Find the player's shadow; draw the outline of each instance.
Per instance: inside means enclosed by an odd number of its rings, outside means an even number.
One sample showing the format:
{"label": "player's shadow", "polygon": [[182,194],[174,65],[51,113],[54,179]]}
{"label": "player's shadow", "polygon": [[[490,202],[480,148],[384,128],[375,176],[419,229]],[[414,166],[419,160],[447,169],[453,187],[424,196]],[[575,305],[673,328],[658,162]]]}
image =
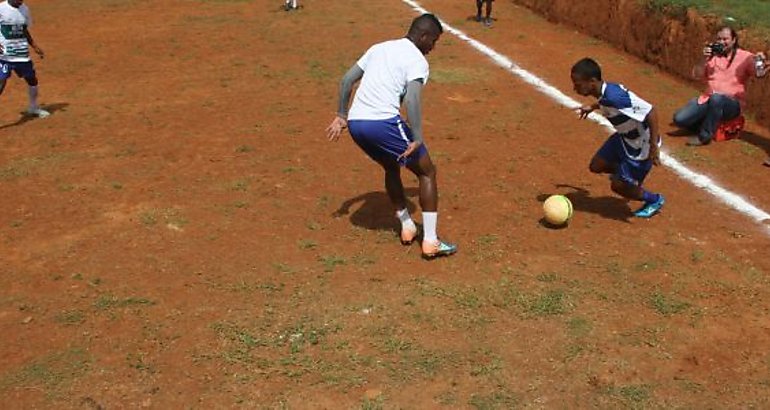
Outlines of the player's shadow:
{"label": "player's shadow", "polygon": [[[399,232],[399,223],[395,216],[394,210],[389,198],[385,192],[373,191],[355,197],[347,200],[342,203],[337,210],[332,213],[332,217],[339,218],[349,215],[349,219],[352,224],[356,226],[371,230],[387,230]],[[405,188],[405,193],[407,197],[407,207],[412,215],[418,207],[408,198],[419,196],[419,188]],[[351,210],[357,203],[362,203],[352,213]]]}
{"label": "player's shadow", "polygon": [[[1,125],[0,129],[3,129],[22,125],[30,121],[39,119],[38,117],[30,115],[25,112],[21,112],[19,119],[12,123]],[[66,108],[70,105],[67,103],[55,103],[53,104],[42,105],[39,107],[49,112],[52,116],[57,112],[62,111],[66,111]]]}
{"label": "player's shadow", "polygon": [[[586,189],[566,184],[557,184],[556,188],[571,188],[573,192],[562,194],[568,198],[572,204],[574,212],[595,213],[605,218],[630,223],[631,213],[627,200],[614,196],[592,197]],[[538,201],[543,202],[553,194],[540,194],[537,198]],[[542,226],[553,227],[543,219],[539,220]]]}

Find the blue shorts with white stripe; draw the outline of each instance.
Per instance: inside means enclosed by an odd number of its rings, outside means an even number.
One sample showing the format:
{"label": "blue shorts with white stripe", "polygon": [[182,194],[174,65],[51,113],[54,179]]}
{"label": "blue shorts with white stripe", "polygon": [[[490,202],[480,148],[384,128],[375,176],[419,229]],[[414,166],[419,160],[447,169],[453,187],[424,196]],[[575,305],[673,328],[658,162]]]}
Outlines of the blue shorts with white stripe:
{"label": "blue shorts with white stripe", "polygon": [[[356,143],[369,157],[378,162],[389,160],[396,160],[407,148],[408,144],[412,141],[412,132],[399,115],[385,120],[351,120],[347,122],[351,136]],[[400,161],[401,165],[405,165],[417,160],[428,153],[426,146],[422,144],[414,153],[407,158]]]}

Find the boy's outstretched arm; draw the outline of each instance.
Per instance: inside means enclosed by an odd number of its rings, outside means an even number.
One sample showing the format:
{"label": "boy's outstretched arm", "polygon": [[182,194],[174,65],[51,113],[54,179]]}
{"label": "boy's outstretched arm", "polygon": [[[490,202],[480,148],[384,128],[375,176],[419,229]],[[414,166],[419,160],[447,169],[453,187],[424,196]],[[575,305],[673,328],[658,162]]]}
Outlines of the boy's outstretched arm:
{"label": "boy's outstretched arm", "polygon": [[578,113],[580,119],[586,119],[591,112],[600,108],[600,105],[598,101],[594,103],[589,105],[584,105],[580,107],[577,109]]}

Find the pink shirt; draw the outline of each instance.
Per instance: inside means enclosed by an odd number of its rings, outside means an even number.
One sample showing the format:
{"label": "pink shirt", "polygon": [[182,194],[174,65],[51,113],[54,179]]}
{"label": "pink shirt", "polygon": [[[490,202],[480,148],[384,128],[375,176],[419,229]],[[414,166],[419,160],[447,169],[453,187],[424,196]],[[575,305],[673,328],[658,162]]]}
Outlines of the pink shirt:
{"label": "pink shirt", "polygon": [[755,54],[739,48],[731,65],[727,66],[730,62],[730,56],[716,56],[709,59],[705,65],[704,77],[707,82],[707,90],[698,98],[698,103],[702,104],[706,102],[711,94],[717,93],[731,97],[739,101],[742,107],[745,103],[745,90],[747,81],[755,74],[755,68],[753,58]]}

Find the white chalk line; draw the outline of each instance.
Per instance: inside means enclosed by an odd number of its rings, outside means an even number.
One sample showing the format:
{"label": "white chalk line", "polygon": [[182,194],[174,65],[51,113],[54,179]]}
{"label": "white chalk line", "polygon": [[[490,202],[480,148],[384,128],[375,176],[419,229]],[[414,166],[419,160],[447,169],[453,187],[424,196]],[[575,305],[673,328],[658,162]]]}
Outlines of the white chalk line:
{"label": "white chalk line", "polygon": [[[669,168],[679,176],[693,185],[704,190],[731,208],[753,219],[765,227],[763,221],[770,219],[770,214],[747,201],[739,195],[719,186],[708,177],[693,171],[686,167],[679,161],[664,152],[660,152],[661,163]],[[522,68],[510,59],[441,20],[444,30],[451,33],[494,61],[498,65],[507,70],[542,93],[569,109],[577,109],[581,104],[530,72]],[[588,118],[614,132],[614,128],[611,123],[602,116],[592,112]],[[429,13],[429,11],[420,6],[417,2],[410,0],[401,0],[420,13]]]}

